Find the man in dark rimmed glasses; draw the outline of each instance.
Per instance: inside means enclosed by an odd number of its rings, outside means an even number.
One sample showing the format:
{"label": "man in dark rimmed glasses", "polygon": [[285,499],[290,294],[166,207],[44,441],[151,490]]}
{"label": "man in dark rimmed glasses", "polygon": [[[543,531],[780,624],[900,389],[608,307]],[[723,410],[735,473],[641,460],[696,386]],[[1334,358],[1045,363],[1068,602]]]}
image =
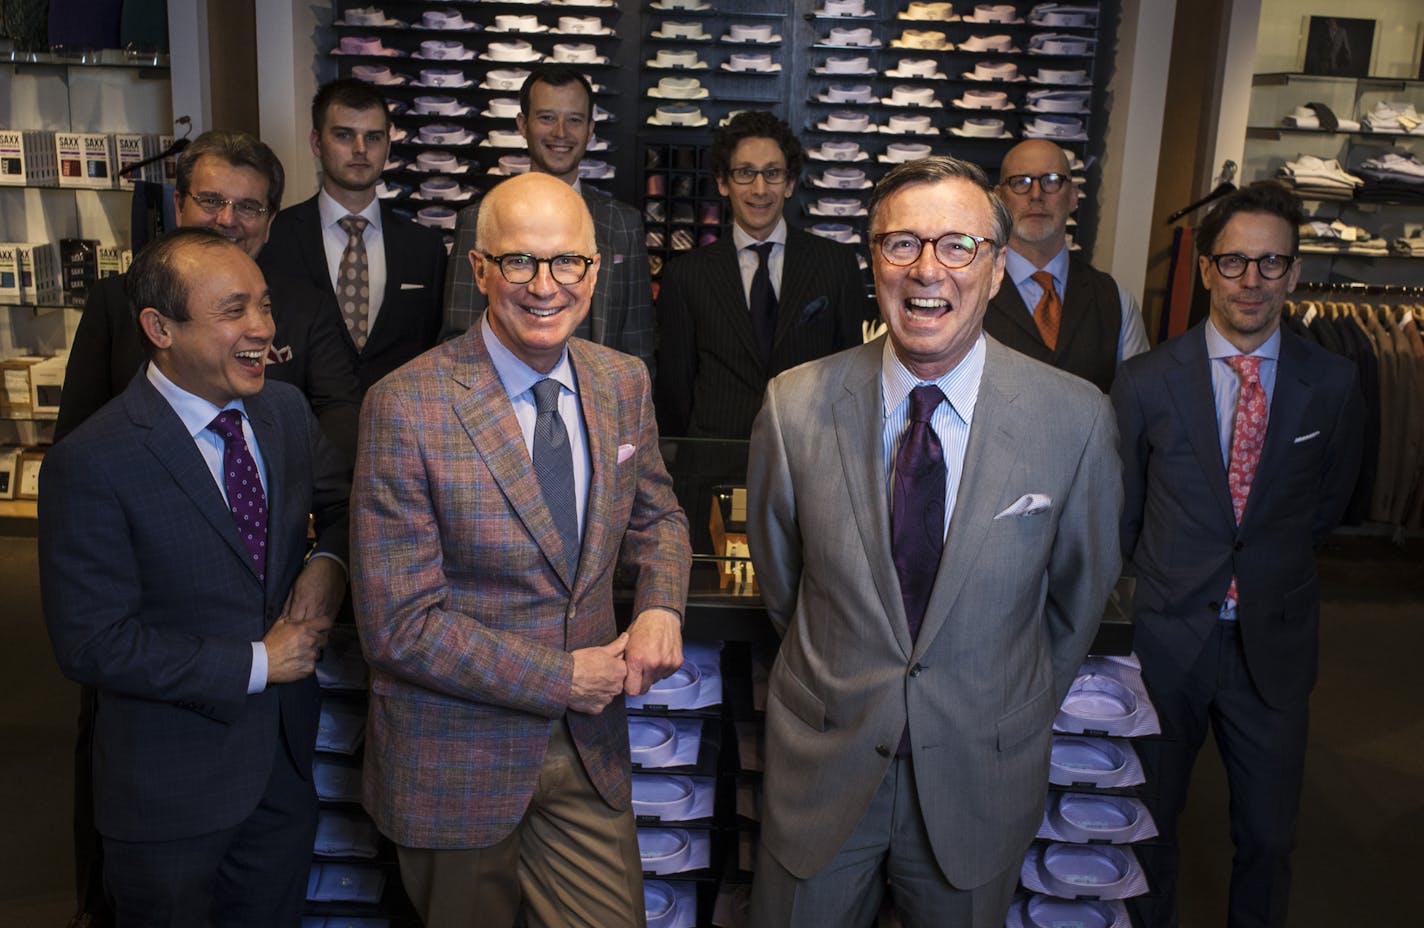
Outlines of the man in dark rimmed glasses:
{"label": "man in dark rimmed glasses", "polygon": [[1068,248],[1067,223],[1077,204],[1077,193],[1071,177],[1071,166],[1065,151],[1054,142],[1035,138],[1012,147],[1001,163],[998,189],[1013,217],[1013,230],[1007,245],[1006,284],[990,303],[984,330],[1008,346],[1094,383],[1107,393],[1119,363],[1149,348],[1141,312],[1136,299],[1105,273]]}
{"label": "man in dark rimmed glasses", "polygon": [[888,884],[903,925],[986,928],[1002,926],[1025,852],[1043,818],[1052,719],[1096,633],[1106,597],[1120,567],[1115,541],[1121,491],[1111,408],[1100,390],[983,336],[984,309],[1002,279],[1010,215],[978,166],[942,156],[898,165],[879,181],[869,203],[872,269],[888,337],[796,368],[772,380],[753,430],[748,465],[748,538],[764,601],[783,642],[768,687],[761,840],[752,900],[752,925],[775,928],[873,924]]}
{"label": "man in dark rimmed glasses", "polygon": [[[365,398],[354,496],[352,585],[359,631],[371,666],[370,720],[364,770],[365,804],[383,833],[396,842],[403,882],[427,928],[470,924],[641,926],[643,889],[630,792],[630,757],[623,695],[639,694],[681,665],[681,624],[691,559],[686,522],[661,459],[647,369],[640,359],[572,335],[584,319],[604,261],[584,199],[560,177],[532,172],[503,181],[482,200],[470,261],[488,308],[476,325],[385,378]],[[621,636],[615,625],[611,590],[615,567],[636,578],[634,621]]]}
{"label": "man in dark rimmed glasses", "polygon": [[1198,228],[1199,270],[1211,300],[1208,320],[1122,366],[1111,392],[1121,434],[1125,495],[1121,550],[1138,579],[1134,604],[1135,646],[1149,693],[1161,719],[1162,736],[1138,742],[1154,797],[1148,802],[1161,836],[1142,856],[1155,894],[1135,903],[1142,925],[1177,926],[1178,818],[1187,798],[1192,768],[1208,729],[1213,729],[1230,788],[1230,833],[1235,844],[1228,917],[1230,926],[1284,926],[1307,739],[1308,701],[1316,677],[1320,596],[1313,549],[1338,522],[1353,490],[1360,457],[1364,414],[1354,365],[1281,327],[1282,306],[1302,273],[1297,258],[1301,202],[1279,183],[1263,182],[1240,189],[1219,201]]}
{"label": "man in dark rimmed glasses", "polygon": [[726,198],[733,218],[731,231],[701,248],[674,255],[663,276],[657,302],[659,330],[657,401],[663,434],[745,439],[761,403],[767,381],[778,372],[862,342],[861,322],[874,313],[852,248],[788,226],[783,211],[799,180],[804,157],[801,144],[787,124],[767,111],[746,111],[715,133],[709,156],[718,191]]}

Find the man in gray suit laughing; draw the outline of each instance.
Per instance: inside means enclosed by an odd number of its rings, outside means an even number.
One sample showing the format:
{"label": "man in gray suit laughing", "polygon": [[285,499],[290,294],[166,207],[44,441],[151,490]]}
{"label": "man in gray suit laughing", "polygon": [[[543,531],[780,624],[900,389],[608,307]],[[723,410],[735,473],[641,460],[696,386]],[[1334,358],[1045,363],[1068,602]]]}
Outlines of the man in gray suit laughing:
{"label": "man in gray suit laughing", "polygon": [[896,166],[879,182],[870,202],[873,272],[888,337],[788,371],[772,382],[753,430],[748,473],[750,550],[769,612],[783,640],[769,688],[762,836],[751,909],[756,926],[867,925],[880,906],[887,880],[904,925],[1002,926],[1024,853],[1042,817],[1053,716],[1091,642],[1120,563],[1116,529],[1122,496],[1113,416],[1105,397],[1089,384],[1009,350],[981,333],[984,313],[1003,276],[1010,217],[980,169],[957,159],[938,157]]}

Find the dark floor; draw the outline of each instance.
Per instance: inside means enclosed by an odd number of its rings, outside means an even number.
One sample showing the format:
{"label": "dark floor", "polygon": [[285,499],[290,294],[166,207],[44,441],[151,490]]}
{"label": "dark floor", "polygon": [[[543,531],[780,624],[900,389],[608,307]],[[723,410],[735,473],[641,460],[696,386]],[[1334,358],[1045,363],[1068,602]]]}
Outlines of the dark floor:
{"label": "dark floor", "polygon": [[[1424,687],[1420,683],[1424,654],[1424,539],[1399,549],[1379,539],[1345,538],[1332,545],[1321,561],[1325,595],[1321,677],[1313,701],[1312,735],[1291,905],[1291,925],[1301,928],[1418,924],[1417,883],[1424,858]],[[0,523],[0,677],[11,695],[0,703],[0,896],[0,928],[62,928],[73,908],[70,820],[73,728],[78,693],[54,668],[40,614],[33,523]],[[1230,866],[1223,776],[1215,754],[1202,754],[1191,802],[1184,820],[1183,924],[1189,928],[1224,925],[1225,888]]]}

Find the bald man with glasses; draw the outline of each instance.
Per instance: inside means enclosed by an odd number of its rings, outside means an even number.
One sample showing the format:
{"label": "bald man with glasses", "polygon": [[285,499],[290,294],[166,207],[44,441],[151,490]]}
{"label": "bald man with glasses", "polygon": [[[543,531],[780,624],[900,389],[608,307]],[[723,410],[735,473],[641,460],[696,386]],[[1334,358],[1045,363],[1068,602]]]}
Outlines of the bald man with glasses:
{"label": "bald man with glasses", "polygon": [[1094,268],[1077,253],[1069,251],[1066,228],[1078,201],[1067,154],[1055,143],[1040,139],[1024,141],[1010,150],[1001,164],[998,190],[1013,216],[1013,229],[1008,243],[1005,284],[989,305],[984,324],[987,333],[1012,348],[1090,381],[1107,393],[1117,368],[1126,359],[1149,348],[1140,309],[1134,297],[1105,273]]}

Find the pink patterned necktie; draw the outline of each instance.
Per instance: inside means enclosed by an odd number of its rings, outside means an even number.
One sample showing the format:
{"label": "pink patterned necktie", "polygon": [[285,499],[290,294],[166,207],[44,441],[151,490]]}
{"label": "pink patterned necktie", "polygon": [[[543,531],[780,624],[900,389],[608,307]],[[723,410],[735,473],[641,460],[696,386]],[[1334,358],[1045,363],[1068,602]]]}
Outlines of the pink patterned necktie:
{"label": "pink patterned necktie", "polygon": [[[1241,380],[1234,421],[1228,480],[1236,523],[1241,521],[1264,445],[1268,419],[1268,408],[1264,389],[1260,380],[1261,357],[1238,355],[1226,359]],[[1230,601],[1237,602],[1237,582],[1234,575],[1227,596]]]}
{"label": "pink patterned necktie", "polygon": [[223,472],[225,488],[229,507],[240,538],[249,554],[259,578],[265,579],[265,545],[267,534],[267,508],[263,489],[254,459],[245,440],[242,429],[242,415],[238,410],[229,409],[221,412],[207,427],[224,438]]}

